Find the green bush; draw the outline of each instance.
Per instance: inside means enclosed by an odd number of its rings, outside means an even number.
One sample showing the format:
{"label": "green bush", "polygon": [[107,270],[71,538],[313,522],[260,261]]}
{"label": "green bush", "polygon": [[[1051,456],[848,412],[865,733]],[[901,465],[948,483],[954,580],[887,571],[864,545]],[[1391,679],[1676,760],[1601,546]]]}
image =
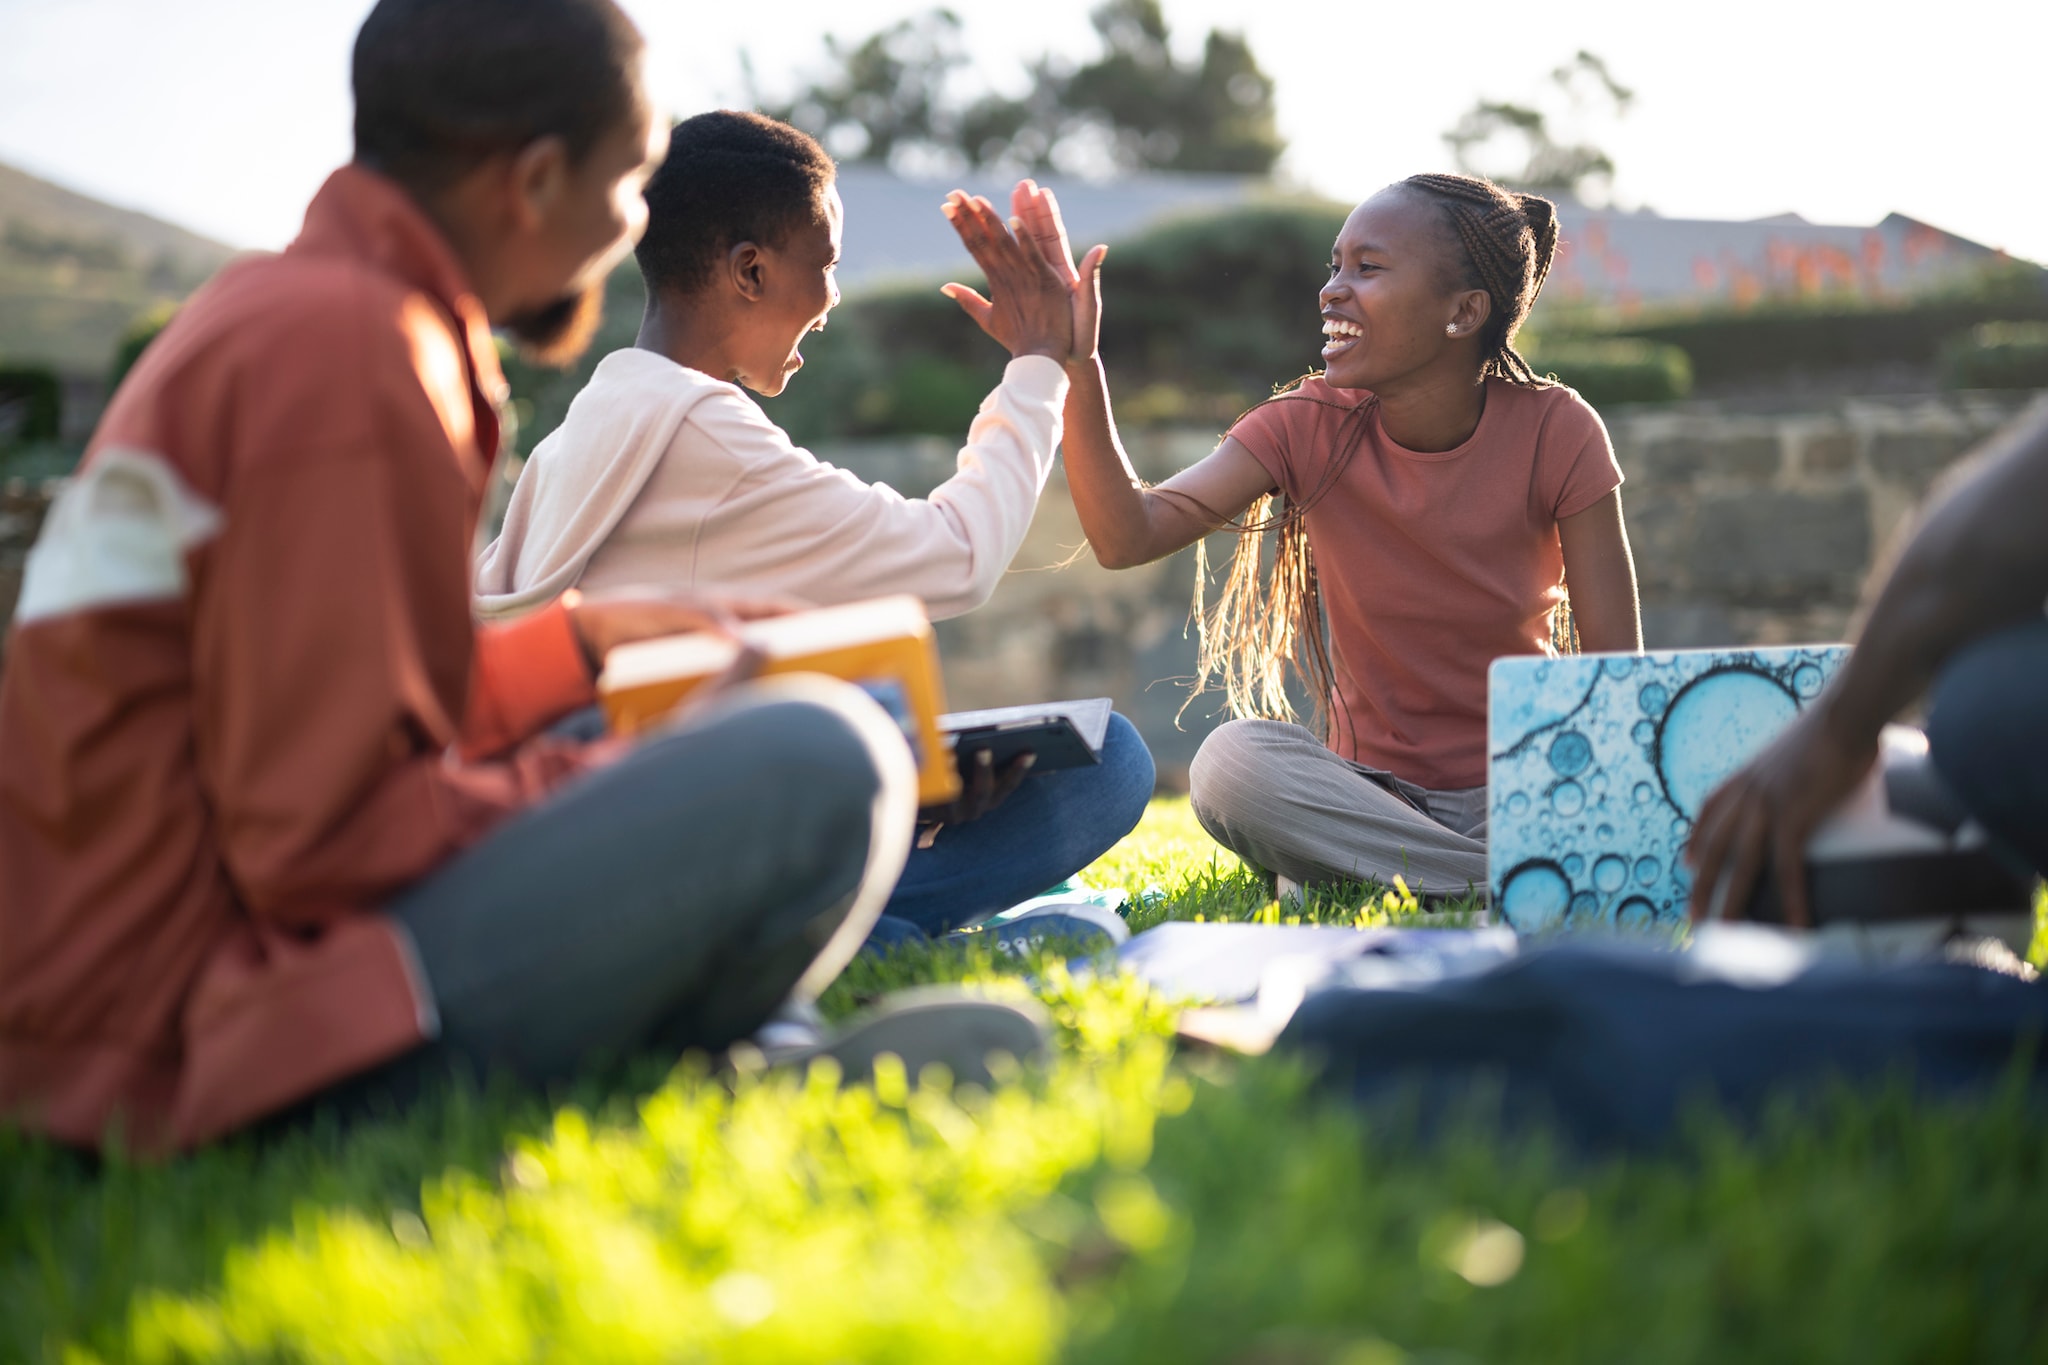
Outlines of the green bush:
{"label": "green bush", "polygon": [[[1102,351],[1120,413],[1130,420],[1227,420],[1274,388],[1318,365],[1321,341],[1316,302],[1331,244],[1347,213],[1342,205],[1281,201],[1173,220],[1114,247],[1105,266]],[[826,332],[805,342],[806,367],[784,395],[763,405],[799,442],[916,432],[962,436],[978,402],[1000,378],[1004,355],[934,286],[917,285],[861,294],[834,312]],[[1149,395],[1126,415],[1122,400]]]}
{"label": "green bush", "polygon": [[20,365],[0,368],[0,443],[30,443],[57,441],[61,430],[62,402],[61,384],[55,372],[47,367]]}
{"label": "green bush", "polygon": [[[1121,416],[1130,422],[1223,421],[1321,362],[1317,303],[1331,244],[1349,210],[1326,200],[1271,200],[1174,219],[1112,246],[1104,272],[1103,355]],[[1932,364],[1944,341],[1963,329],[1992,320],[2048,320],[2048,289],[2038,268],[2015,262],[1919,300],[1885,306],[1775,300],[1754,309],[1621,320],[1554,301],[1539,304],[1535,364],[1556,372],[1595,404],[1668,401],[1690,393],[1693,377],[1706,381],[1884,363]],[[976,404],[1000,378],[1004,352],[936,290],[937,280],[858,293],[832,314],[827,330],[804,340],[805,367],[782,395],[762,405],[800,443],[911,433],[963,436]],[[632,342],[645,292],[630,261],[611,280],[606,324],[586,361],[565,373],[506,366],[521,412],[521,451],[554,428],[599,356]]]}
{"label": "green bush", "polygon": [[1613,326],[1610,333],[1676,345],[1687,354],[1698,379],[1711,382],[1793,372],[1810,372],[1888,364],[1935,364],[1945,343],[1958,332],[1981,323],[2005,320],[2048,320],[2048,277],[2035,267],[2016,265],[1945,293],[1890,305],[1855,306],[1838,303],[1771,303],[1744,311],[1718,311]]}
{"label": "green bush", "polygon": [[511,407],[516,426],[516,455],[528,456],[539,441],[560,426],[574,397],[587,384],[594,369],[605,356],[634,344],[644,311],[645,289],[635,261],[629,257],[607,279],[602,323],[584,354],[565,369],[529,363],[508,343],[500,341],[499,356],[511,397]]}
{"label": "green bush", "polygon": [[1685,352],[1676,346],[1632,337],[1603,340],[1581,339],[1537,347],[1529,360],[1538,373],[1547,373],[1576,389],[1594,407],[1624,403],[1667,402],[1685,397],[1692,390],[1692,366]]}
{"label": "green bush", "polygon": [[886,423],[898,432],[959,436],[966,432],[990,386],[983,369],[930,356],[910,357],[897,368],[887,389],[879,392],[887,399]]}
{"label": "green bush", "polygon": [[150,309],[136,316],[118,341],[109,372],[108,393],[116,390],[147,348],[168,324],[177,309],[175,305],[165,304]]}
{"label": "green bush", "polygon": [[963,439],[981,400],[999,383],[1007,356],[952,301],[938,294],[935,284],[884,288],[850,300],[831,314],[825,331],[805,338],[801,350],[806,363],[781,396],[763,401],[763,408],[800,443],[895,434],[925,433]]}
{"label": "green bush", "polygon": [[1169,384],[1187,390],[1230,395],[1240,408],[1320,364],[1321,333],[1316,295],[1325,281],[1331,245],[1349,210],[1343,205],[1310,201],[1266,204],[1169,222],[1111,250],[1104,269],[1103,353],[1116,392],[1135,392],[1142,385]]}
{"label": "green bush", "polygon": [[1942,348],[1940,364],[1944,387],[1960,389],[2048,389],[2048,322],[1997,322],[1982,324],[1952,338]]}

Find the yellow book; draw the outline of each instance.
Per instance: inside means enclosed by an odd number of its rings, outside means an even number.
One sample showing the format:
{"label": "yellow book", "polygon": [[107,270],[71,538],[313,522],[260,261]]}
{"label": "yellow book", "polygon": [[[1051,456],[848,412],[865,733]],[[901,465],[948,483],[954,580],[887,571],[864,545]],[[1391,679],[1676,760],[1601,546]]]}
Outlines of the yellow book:
{"label": "yellow book", "polygon": [[[929,805],[952,801],[961,791],[953,751],[940,734],[937,717],[946,709],[934,635],[921,602],[914,596],[900,595],[749,622],[740,627],[739,636],[766,656],[762,674],[809,672],[827,674],[861,686],[898,722],[918,764],[920,804]],[[731,666],[740,646],[722,635],[701,632],[623,645],[609,652],[596,688],[613,733],[631,734],[659,721],[702,683]]]}

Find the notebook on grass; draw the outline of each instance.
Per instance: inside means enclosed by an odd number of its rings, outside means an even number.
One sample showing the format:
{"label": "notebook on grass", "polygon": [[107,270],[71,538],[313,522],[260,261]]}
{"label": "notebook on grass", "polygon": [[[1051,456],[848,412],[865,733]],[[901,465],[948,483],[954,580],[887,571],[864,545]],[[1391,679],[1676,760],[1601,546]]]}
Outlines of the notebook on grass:
{"label": "notebook on grass", "polygon": [[1567,924],[1642,927],[1683,919],[1692,884],[1681,855],[1701,805],[1718,784],[1769,743],[1818,693],[1849,653],[1844,645],[1661,652],[1644,655],[1518,656],[1495,660],[1489,671],[1489,885],[1495,913],[1506,925],[1525,933]]}

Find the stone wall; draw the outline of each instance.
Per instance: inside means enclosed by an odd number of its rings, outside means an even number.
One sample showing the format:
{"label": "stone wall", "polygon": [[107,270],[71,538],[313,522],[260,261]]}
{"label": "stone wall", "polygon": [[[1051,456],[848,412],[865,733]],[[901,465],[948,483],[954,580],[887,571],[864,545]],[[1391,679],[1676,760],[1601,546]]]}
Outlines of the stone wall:
{"label": "stone wall", "polygon": [[1847,634],[1863,583],[1940,474],[2024,407],[2027,394],[1968,394],[1888,400],[1848,399],[1827,409],[1790,413],[1744,413],[1695,404],[1621,411],[1610,423],[1616,451],[1628,480],[1622,494],[1640,582],[1647,644],[1663,647],[1834,640]]}
{"label": "stone wall", "polygon": [[[1851,399],[1802,411],[1766,413],[1705,404],[1616,410],[1608,422],[1627,481],[1623,497],[1642,593],[1646,641],[1653,649],[1838,640],[1847,634],[1864,579],[1935,479],[1966,451],[2021,410],[2029,395],[1966,394],[1884,400]],[[1015,564],[986,608],[938,627],[951,703],[962,708],[1109,694],[1147,735],[1167,785],[1181,783],[1199,740],[1218,721],[1211,696],[1182,711],[1196,648],[1187,626],[1194,552],[1117,574],[1102,570],[1088,552],[1061,475],[1056,472]],[[954,447],[943,439],[841,444],[820,455],[917,497],[952,472]],[[0,485],[0,622],[12,609],[23,558],[57,484],[12,480]],[[1146,479],[1162,479],[1207,454],[1216,438],[1208,429],[1128,432],[1132,460]],[[1228,562],[1232,538],[1218,535],[1208,545],[1212,566]]]}
{"label": "stone wall", "polygon": [[[1626,481],[1622,496],[1641,586],[1646,643],[1653,648],[1833,641],[1847,636],[1865,578],[1938,475],[2023,408],[2030,395],[1963,394],[1884,400],[1849,399],[1799,412],[1757,412],[1706,404],[1617,409],[1607,419]],[[1041,699],[1110,694],[1147,736],[1167,784],[1181,783],[1196,746],[1218,719],[1209,695],[1180,713],[1196,652],[1188,627],[1193,550],[1139,569],[1110,573],[1094,564],[1057,471],[1012,571],[987,607],[939,627],[951,703],[967,708]],[[840,445],[820,455],[912,494],[925,493],[952,470],[951,444],[932,441]],[[1134,464],[1147,479],[1160,480],[1210,451],[1213,431],[1150,431],[1125,434]],[[1208,545],[1212,567],[1227,563],[1232,540],[1218,535]]]}

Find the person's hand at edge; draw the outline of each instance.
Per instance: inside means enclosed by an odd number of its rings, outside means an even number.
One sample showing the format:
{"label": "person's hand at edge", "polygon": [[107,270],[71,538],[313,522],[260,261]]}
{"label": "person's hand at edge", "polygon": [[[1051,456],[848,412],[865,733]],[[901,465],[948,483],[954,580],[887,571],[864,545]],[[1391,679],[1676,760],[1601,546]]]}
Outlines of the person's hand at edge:
{"label": "person's hand at edge", "polygon": [[1813,831],[1868,774],[1877,756],[1877,734],[1845,733],[1825,694],[1747,765],[1720,785],[1703,805],[1684,855],[1695,874],[1688,912],[1694,923],[1710,917],[1742,918],[1767,856],[1772,864],[1786,923],[1804,928],[1811,923],[1805,879],[1805,852]]}
{"label": "person's hand at edge", "polygon": [[941,207],[989,283],[988,298],[962,283],[949,282],[939,291],[959,305],[981,328],[1016,357],[1038,354],[1065,363],[1073,347],[1073,295],[1060,275],[1035,247],[1017,239],[986,199],[955,190]]}
{"label": "person's hand at edge", "polygon": [[1101,304],[1101,269],[1108,249],[1106,245],[1092,246],[1077,266],[1054,192],[1027,178],[1019,182],[1012,194],[1013,221],[1068,286],[1072,300],[1073,342],[1067,362],[1083,364],[1094,361],[1099,351]]}

